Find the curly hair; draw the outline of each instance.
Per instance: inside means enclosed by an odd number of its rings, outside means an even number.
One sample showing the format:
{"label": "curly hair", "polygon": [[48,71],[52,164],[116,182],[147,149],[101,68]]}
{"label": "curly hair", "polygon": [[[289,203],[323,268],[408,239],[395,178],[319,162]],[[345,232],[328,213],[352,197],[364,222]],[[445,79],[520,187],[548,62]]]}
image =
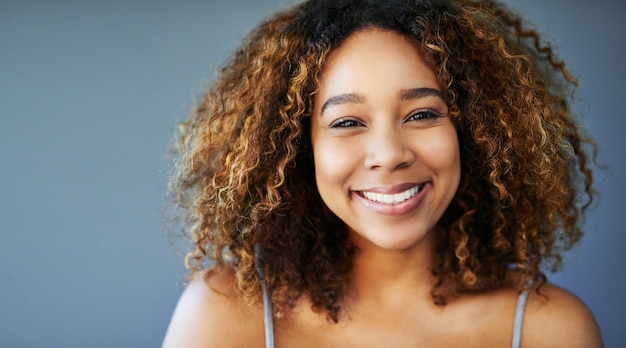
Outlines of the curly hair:
{"label": "curly hair", "polygon": [[537,31],[524,29],[520,17],[495,1],[451,0],[309,0],[277,14],[252,31],[197,104],[190,118],[181,124],[177,160],[169,187],[193,247],[186,257],[187,268],[197,272],[207,267],[207,259],[213,269],[233,265],[239,295],[252,305],[260,298],[260,283],[254,249],[260,245],[259,260],[278,318],[288,312],[304,293],[311,298],[313,310],[325,312],[331,320],[338,321],[355,250],[349,240],[345,225],[324,205],[316,189],[310,139],[310,112],[326,57],[353,32],[372,27],[399,32],[415,41],[434,63],[447,98],[459,139],[461,155],[461,183],[454,199],[437,226],[442,230],[432,271],[439,281],[431,293],[436,304],[446,304],[441,281],[450,279],[460,293],[487,291],[501,287],[512,267],[520,274],[518,287],[545,280],[542,267],[559,268],[562,255],[582,237],[579,220],[594,198],[588,145],[595,149],[592,140],[582,135],[570,107],[577,82],[548,47],[542,44]]}

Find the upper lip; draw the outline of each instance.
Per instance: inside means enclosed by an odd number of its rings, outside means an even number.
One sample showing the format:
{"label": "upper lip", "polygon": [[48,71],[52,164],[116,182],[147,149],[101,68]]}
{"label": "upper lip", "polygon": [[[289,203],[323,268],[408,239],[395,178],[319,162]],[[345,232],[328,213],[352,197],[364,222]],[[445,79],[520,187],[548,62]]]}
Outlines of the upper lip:
{"label": "upper lip", "polygon": [[406,183],[402,183],[390,186],[381,186],[373,187],[355,191],[362,192],[370,192],[384,194],[397,194],[405,191],[411,188],[416,186],[423,185],[425,182],[418,183],[414,182],[408,182]]}

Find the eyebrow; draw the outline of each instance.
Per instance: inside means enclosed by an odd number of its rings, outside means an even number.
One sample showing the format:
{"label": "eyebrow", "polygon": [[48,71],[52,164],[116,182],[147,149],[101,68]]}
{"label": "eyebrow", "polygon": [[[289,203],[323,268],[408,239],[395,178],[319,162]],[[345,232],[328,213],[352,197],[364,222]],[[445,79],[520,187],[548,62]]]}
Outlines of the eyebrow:
{"label": "eyebrow", "polygon": [[418,88],[404,89],[399,92],[399,96],[400,100],[404,100],[417,99],[430,96],[434,96],[439,98],[445,102],[446,100],[445,96],[440,90],[432,88],[426,87],[422,87]]}
{"label": "eyebrow", "polygon": [[331,106],[346,104],[351,103],[361,104],[365,103],[366,99],[364,95],[356,93],[348,93],[346,94],[342,94],[329,98],[323,105],[319,114],[323,114],[326,109]]}
{"label": "eyebrow", "polygon": [[[399,92],[399,100],[406,100],[417,99],[430,96],[434,96],[439,98],[445,102],[445,96],[441,91],[433,88],[425,87],[418,88],[404,89]],[[322,105],[320,113],[321,115],[328,107],[352,103],[358,104],[362,104],[366,102],[366,98],[364,95],[357,93],[347,93],[334,96],[330,98]]]}

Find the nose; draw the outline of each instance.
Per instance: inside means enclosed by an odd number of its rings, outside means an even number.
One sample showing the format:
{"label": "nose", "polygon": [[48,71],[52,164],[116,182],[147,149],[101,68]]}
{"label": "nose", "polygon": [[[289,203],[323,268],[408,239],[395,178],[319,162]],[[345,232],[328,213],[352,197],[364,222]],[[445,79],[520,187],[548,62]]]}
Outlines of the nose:
{"label": "nose", "polygon": [[383,169],[391,172],[412,165],[416,159],[416,155],[413,150],[409,145],[410,139],[406,139],[406,135],[402,134],[401,130],[396,130],[390,129],[388,130],[371,131],[371,139],[368,139],[367,151],[364,163],[365,167],[369,169]]}

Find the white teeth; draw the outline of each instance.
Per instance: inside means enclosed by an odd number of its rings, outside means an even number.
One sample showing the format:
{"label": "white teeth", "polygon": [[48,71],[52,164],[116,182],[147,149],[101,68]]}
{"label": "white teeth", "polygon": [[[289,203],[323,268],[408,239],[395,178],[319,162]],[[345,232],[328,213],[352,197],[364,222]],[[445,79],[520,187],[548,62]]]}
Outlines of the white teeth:
{"label": "white teeth", "polygon": [[363,196],[369,200],[376,202],[388,204],[397,204],[402,202],[416,195],[420,192],[423,187],[423,184],[411,188],[403,192],[395,194],[384,194],[366,191],[362,191]]}

